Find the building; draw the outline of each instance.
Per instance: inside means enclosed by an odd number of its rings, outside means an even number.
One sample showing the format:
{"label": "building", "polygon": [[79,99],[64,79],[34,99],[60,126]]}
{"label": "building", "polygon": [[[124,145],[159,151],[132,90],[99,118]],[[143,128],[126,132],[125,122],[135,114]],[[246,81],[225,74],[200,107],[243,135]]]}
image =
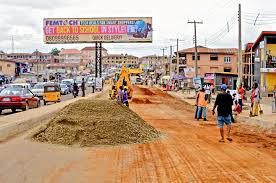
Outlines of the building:
{"label": "building", "polygon": [[253,69],[251,74],[254,76],[254,82],[255,82],[259,83],[262,90],[265,95],[272,92],[276,87],[276,31],[263,31],[252,46],[252,50],[254,53]]}
{"label": "building", "polygon": [[[83,63],[90,65],[92,67],[96,66],[95,65],[96,55],[96,48],[94,47],[86,47],[82,49],[81,50],[81,54]],[[108,53],[106,49],[104,48],[102,48],[102,57],[104,57],[108,55]]]}
{"label": "building", "polygon": [[148,71],[155,72],[158,74],[167,75],[169,72],[169,61],[167,56],[147,55],[149,56],[145,56],[139,59],[143,69]]}
{"label": "building", "polygon": [[6,59],[6,55],[5,52],[4,52],[0,50],[0,59]]}
{"label": "building", "polygon": [[80,64],[82,62],[82,58],[81,51],[80,51],[77,49],[61,49],[60,53],[59,54],[59,62],[62,63],[73,63]]}
{"label": "building", "polygon": [[48,76],[50,74],[60,73],[61,74],[70,74],[74,75],[77,74],[77,73],[79,69],[79,64],[77,63],[51,63],[46,66],[47,68],[47,72]]}
{"label": "building", "polygon": [[16,62],[12,60],[4,59],[0,59],[0,73],[4,75],[11,76],[15,76],[16,66]]}
{"label": "building", "polygon": [[42,62],[46,62],[46,63],[50,62],[54,62],[54,56],[49,53],[44,53],[37,51],[36,51],[32,53],[14,53],[6,54],[6,58],[8,59],[15,60],[30,60]]}
{"label": "building", "polygon": [[[238,53],[238,49],[234,48],[224,48],[226,49],[219,48],[213,49],[201,46],[198,46],[198,74],[200,77],[204,77],[205,73],[227,72],[236,73],[237,73],[237,63],[238,58],[237,53]],[[179,57],[181,61],[182,59],[182,67],[193,68],[195,67],[195,49],[193,48],[187,48],[189,49],[184,49],[179,51]]]}
{"label": "building", "polygon": [[105,67],[112,66],[121,66],[123,65],[129,67],[137,67],[139,64],[139,58],[135,56],[125,54],[110,54],[108,55],[103,57],[103,64]]}

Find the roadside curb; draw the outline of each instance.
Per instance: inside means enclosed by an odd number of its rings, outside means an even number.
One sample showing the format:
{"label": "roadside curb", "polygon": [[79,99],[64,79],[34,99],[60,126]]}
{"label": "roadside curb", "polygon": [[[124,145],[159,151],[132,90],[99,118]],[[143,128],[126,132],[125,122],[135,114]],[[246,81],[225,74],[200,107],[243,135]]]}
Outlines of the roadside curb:
{"label": "roadside curb", "polygon": [[10,115],[0,118],[0,142],[6,141],[7,140],[21,133],[41,124],[46,120],[54,116],[55,114],[68,105],[82,99],[90,99],[97,98],[103,94],[107,89],[106,87],[102,92],[98,93],[90,94],[86,97],[80,97],[63,102],[57,104],[46,106],[45,106],[27,111],[14,114]]}

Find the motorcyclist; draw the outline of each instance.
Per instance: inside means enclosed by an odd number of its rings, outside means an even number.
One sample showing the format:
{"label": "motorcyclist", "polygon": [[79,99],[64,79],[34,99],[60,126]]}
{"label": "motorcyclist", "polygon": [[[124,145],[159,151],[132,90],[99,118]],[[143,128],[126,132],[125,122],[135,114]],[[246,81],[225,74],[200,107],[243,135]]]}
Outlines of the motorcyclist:
{"label": "motorcyclist", "polygon": [[76,82],[74,82],[73,87],[73,93],[74,97],[78,96],[78,92],[79,90],[78,86]]}

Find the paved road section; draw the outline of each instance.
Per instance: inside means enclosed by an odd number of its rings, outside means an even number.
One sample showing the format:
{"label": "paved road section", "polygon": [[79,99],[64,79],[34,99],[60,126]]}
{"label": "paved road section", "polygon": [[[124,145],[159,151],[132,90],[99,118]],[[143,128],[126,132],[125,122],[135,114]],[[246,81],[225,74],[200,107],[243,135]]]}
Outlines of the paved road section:
{"label": "paved road section", "polygon": [[[275,148],[266,148],[262,146],[258,147],[252,144],[253,140],[258,139],[259,142],[275,145],[275,138],[268,139],[263,139],[255,134],[248,137],[233,135],[234,142],[218,143],[219,136],[214,117],[209,116],[209,121],[205,123],[195,121],[192,107],[164,93],[157,89],[151,89],[134,87],[134,96],[136,103],[130,102],[131,108],[149,123],[165,134],[163,139],[151,143],[110,147],[110,146],[86,148],[81,149],[40,143],[30,141],[26,136],[27,134],[11,140],[5,143],[0,144],[0,160],[1,164],[0,173],[0,182],[9,183],[16,183],[20,182],[37,183],[43,182],[56,183],[76,183],[74,182],[91,183],[113,182],[115,183],[128,182],[157,183],[205,182],[209,183],[220,182],[226,183],[231,182],[239,183],[244,182],[253,183],[251,182],[268,183],[276,182],[276,175]],[[244,139],[250,139],[252,143],[245,143]],[[235,128],[242,127],[236,125]]]}
{"label": "paved road section", "polygon": [[[67,105],[78,100],[84,98],[82,97],[78,97],[74,99],[72,95],[68,95],[67,98],[62,99],[66,99],[61,102],[56,104],[51,104],[37,108],[22,112],[19,112],[1,117],[0,120],[0,142],[5,140],[26,130],[30,129],[35,126],[40,124],[45,120],[52,116]],[[87,97],[95,97],[101,94],[101,91],[100,93],[90,94],[88,92]]]}

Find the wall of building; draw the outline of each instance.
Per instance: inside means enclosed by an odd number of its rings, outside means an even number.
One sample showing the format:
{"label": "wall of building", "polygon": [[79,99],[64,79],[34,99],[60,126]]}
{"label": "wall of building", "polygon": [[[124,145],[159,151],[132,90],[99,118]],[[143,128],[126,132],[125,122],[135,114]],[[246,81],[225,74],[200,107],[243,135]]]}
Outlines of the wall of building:
{"label": "wall of building", "polygon": [[2,60],[0,60],[0,72],[6,75],[10,76],[14,76],[15,74],[15,70],[16,66],[15,62],[8,61]]}
{"label": "wall of building", "polygon": [[[237,73],[237,55],[225,54],[218,54],[218,60],[210,60],[210,54],[205,54],[201,53],[200,55],[200,59],[198,62],[198,68],[199,66],[198,72],[201,77],[205,77],[204,76],[205,73],[224,72],[224,68],[228,68],[231,69],[231,72],[236,73]],[[192,59],[193,54],[187,54],[186,56],[187,61],[186,62],[187,67],[195,67],[195,60]],[[231,62],[229,63],[224,63],[224,57],[229,57],[231,58]]]}

